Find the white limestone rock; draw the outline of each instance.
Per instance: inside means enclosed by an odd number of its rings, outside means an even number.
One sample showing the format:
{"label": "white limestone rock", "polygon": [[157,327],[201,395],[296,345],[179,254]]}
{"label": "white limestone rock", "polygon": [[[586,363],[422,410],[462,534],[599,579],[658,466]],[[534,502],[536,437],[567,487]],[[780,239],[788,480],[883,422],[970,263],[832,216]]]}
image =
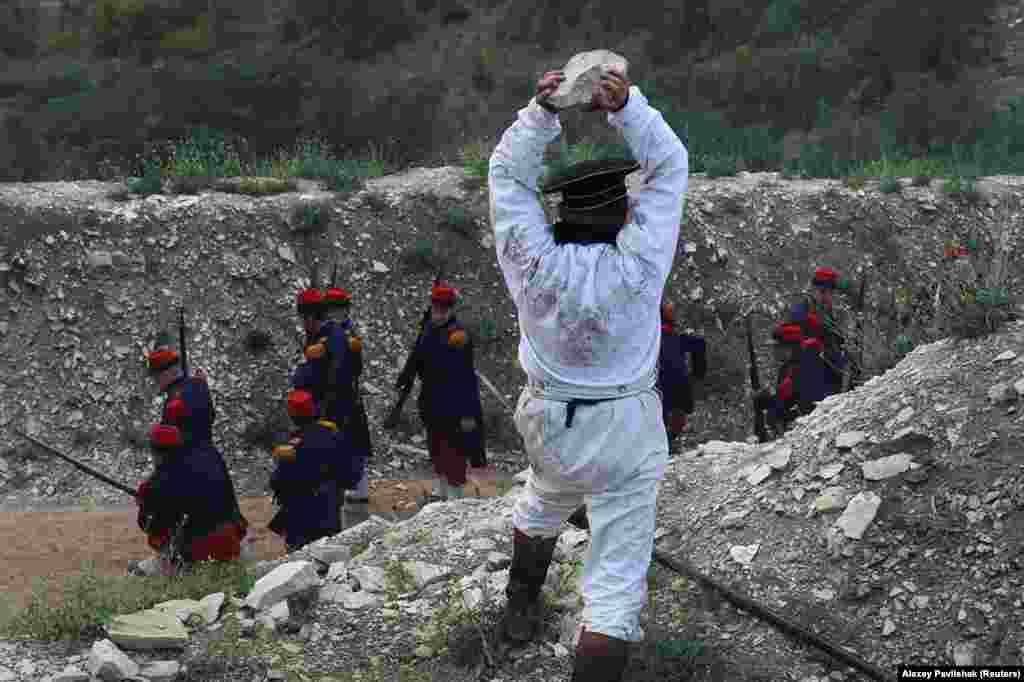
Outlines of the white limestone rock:
{"label": "white limestone rock", "polygon": [[627,73],[628,62],[624,57],[604,49],[579,53],[573,56],[563,68],[565,79],[548,99],[548,103],[556,109],[561,110],[588,105],[592,100],[594,87],[609,67],[617,66]]}
{"label": "white limestone rock", "polygon": [[116,616],[107,628],[109,638],[120,647],[127,649],[140,650],[183,648],[189,643],[189,633],[180,620],[176,612],[150,609],[135,613]]}
{"label": "white limestone rock", "polygon": [[243,606],[257,611],[268,607],[293,595],[318,586],[320,581],[313,563],[309,561],[288,562],[276,568],[258,581],[244,601]]}
{"label": "white limestone rock", "polygon": [[104,639],[93,643],[88,660],[88,669],[93,676],[105,682],[116,682],[137,676],[140,671],[140,667],[123,652],[109,639]]}
{"label": "white limestone rock", "polygon": [[837,520],[835,525],[841,530],[847,538],[861,539],[866,528],[873,520],[881,503],[881,499],[876,493],[869,491],[864,491],[855,496],[849,503],[841,517]]}

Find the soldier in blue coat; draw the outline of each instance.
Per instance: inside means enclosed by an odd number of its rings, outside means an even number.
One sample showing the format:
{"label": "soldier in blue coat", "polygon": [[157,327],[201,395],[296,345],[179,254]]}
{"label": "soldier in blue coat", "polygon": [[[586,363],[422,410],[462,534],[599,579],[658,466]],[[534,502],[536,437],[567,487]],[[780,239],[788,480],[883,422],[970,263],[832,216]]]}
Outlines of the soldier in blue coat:
{"label": "soldier in blue coat", "polygon": [[811,283],[814,289],[813,302],[803,302],[793,306],[791,316],[792,322],[800,324],[805,338],[817,338],[823,347],[820,357],[824,365],[825,395],[832,395],[843,391],[848,379],[849,358],[845,346],[845,339],[841,331],[842,321],[833,305],[833,294],[835,289],[842,285],[839,276],[832,268],[820,267],[815,270]]}
{"label": "soldier in blue coat", "polygon": [[346,505],[368,505],[369,499],[368,477],[366,464],[372,453],[372,446],[367,416],[359,383],[363,368],[362,344],[356,332],[350,315],[352,295],[344,289],[332,287],[326,290],[323,301],[328,315],[320,334],[328,336],[332,327],[339,327],[348,339],[348,347],[353,354],[354,396],[354,409],[353,416],[344,432],[344,438],[347,449],[361,462],[362,475],[356,486],[346,492]]}
{"label": "soldier in blue coat", "polygon": [[349,488],[358,482],[360,471],[356,460],[339,456],[339,434],[335,423],[318,417],[320,412],[311,393],[301,390],[292,390],[288,396],[288,412],[297,428],[287,443],[274,448],[273,454],[277,464],[270,481],[270,487],[280,508],[268,527],[271,531],[284,537],[289,551],[293,551],[320,538],[335,535],[342,530],[340,514],[340,491]]}
{"label": "soldier in blue coat", "polygon": [[[676,452],[678,447],[678,437],[686,429],[687,415],[692,414],[695,408],[691,375],[699,381],[706,375],[706,344],[703,337],[690,334],[677,334],[674,330],[674,310],[671,302],[664,302],[661,307],[662,331],[658,377],[656,385],[662,396],[663,406],[663,417],[670,444],[670,452]],[[689,365],[691,360],[693,364],[692,374]]]}
{"label": "soldier in blue coat", "polygon": [[307,344],[304,350],[304,361],[292,375],[292,388],[310,391],[320,411],[319,416],[335,424],[341,435],[337,440],[338,456],[352,459],[363,471],[369,452],[368,433],[361,429],[365,418],[358,392],[358,379],[362,369],[361,340],[352,332],[328,318],[329,307],[319,289],[307,289],[299,293],[296,307],[303,319],[307,337]]}
{"label": "soldier in blue coat", "polygon": [[171,346],[170,335],[160,334],[157,338],[155,350],[147,354],[147,364],[150,375],[160,392],[164,394],[160,423],[177,427],[186,434],[190,442],[208,449],[216,459],[223,473],[219,478],[225,487],[223,494],[230,498],[236,511],[236,519],[244,529],[249,525],[241,512],[233,483],[222,454],[214,445],[212,431],[216,414],[205,373],[197,369],[190,376],[182,369],[180,356]]}
{"label": "soldier in blue coat", "polygon": [[151,476],[140,485],[136,498],[139,505],[138,525],[147,535],[149,545],[163,555],[165,572],[172,572],[179,567],[186,568],[199,561],[228,561],[238,559],[245,530],[238,521],[236,501],[228,495],[230,480],[226,478],[220,458],[208,443],[191,437],[175,426],[159,424],[150,431],[150,442],[154,453],[155,469]]}
{"label": "soldier in blue coat", "polygon": [[413,358],[395,384],[398,391],[407,390],[418,376],[421,382],[418,404],[421,419],[426,427],[429,452],[442,497],[456,499],[463,497],[467,476],[467,460],[474,467],[486,467],[485,436],[478,378],[475,371],[472,340],[469,334],[454,316],[453,307],[459,299],[458,291],[443,282],[438,282],[431,290],[431,314],[414,351]]}

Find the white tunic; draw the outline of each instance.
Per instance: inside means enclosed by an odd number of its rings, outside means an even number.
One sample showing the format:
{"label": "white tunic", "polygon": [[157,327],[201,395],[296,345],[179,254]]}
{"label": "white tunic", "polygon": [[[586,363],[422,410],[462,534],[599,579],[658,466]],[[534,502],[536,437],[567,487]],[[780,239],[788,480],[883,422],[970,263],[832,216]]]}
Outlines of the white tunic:
{"label": "white tunic", "polygon": [[676,250],[688,174],[688,152],[658,111],[652,108],[636,86],[632,86],[626,107],[606,116],[610,125],[620,129],[646,180],[639,190],[630,193],[631,221],[620,230],[616,244],[555,244],[552,227],[546,221],[538,187],[544,150],[561,132],[559,118],[533,101],[518,112],[518,120],[507,129],[490,160],[489,179],[492,223],[494,228],[497,257],[518,312],[520,331],[519,362],[531,380],[594,396],[595,390],[641,384],[653,385],[660,346],[660,303]]}

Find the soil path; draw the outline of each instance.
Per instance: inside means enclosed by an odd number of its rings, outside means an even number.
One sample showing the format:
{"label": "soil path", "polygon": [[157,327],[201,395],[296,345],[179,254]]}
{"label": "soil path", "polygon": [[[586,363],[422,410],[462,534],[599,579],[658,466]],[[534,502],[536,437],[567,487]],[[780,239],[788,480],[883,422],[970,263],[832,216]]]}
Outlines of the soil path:
{"label": "soil path", "polygon": [[[0,591],[12,608],[27,605],[35,584],[41,580],[55,587],[90,563],[94,563],[97,574],[110,576],[124,575],[128,562],[133,559],[142,559],[152,555],[136,523],[137,507],[130,505],[91,511],[79,508],[36,511],[0,511],[0,555]],[[406,519],[417,510],[430,488],[430,480],[404,480],[400,481],[371,481],[369,513],[391,518],[393,513]],[[275,512],[270,496],[244,498],[240,500],[243,513],[250,522],[250,536],[254,538],[255,557],[261,560],[284,555],[284,541],[265,528]],[[493,497],[500,493],[496,482],[477,483],[471,481],[466,488],[466,497]],[[347,513],[347,524],[352,525],[367,518],[367,514]]]}

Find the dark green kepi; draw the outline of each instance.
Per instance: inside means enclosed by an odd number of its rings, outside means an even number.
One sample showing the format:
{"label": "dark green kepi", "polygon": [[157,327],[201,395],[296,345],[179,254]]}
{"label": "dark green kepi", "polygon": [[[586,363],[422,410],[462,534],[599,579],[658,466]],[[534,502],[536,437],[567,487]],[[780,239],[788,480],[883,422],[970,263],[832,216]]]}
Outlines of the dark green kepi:
{"label": "dark green kepi", "polygon": [[556,243],[605,243],[614,244],[625,215],[625,204],[621,203],[627,195],[626,176],[640,168],[640,164],[630,159],[603,159],[580,162],[558,172],[542,187],[543,194],[562,192],[562,202],[559,207],[561,221],[554,226],[554,235]]}
{"label": "dark green kepi", "polygon": [[630,159],[609,159],[584,161],[573,165],[555,174],[545,185],[542,190],[545,194],[562,192],[563,202],[571,212],[596,210],[626,196],[627,190],[624,177],[640,168],[640,164]]}

